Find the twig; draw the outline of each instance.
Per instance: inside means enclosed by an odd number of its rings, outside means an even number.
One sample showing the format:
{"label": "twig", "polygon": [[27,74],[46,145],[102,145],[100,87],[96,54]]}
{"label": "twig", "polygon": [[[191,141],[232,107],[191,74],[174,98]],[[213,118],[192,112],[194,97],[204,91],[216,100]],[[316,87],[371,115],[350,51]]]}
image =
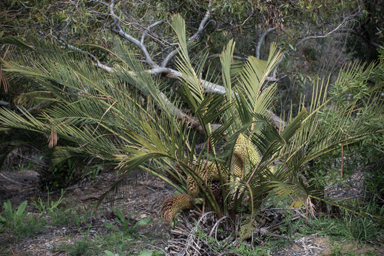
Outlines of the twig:
{"label": "twig", "polygon": [[67,42],[53,35],[51,35],[52,37],[63,44],[68,48],[75,51],[82,53],[88,56],[96,62],[95,65],[96,66],[110,72],[114,69],[103,64],[92,54],[86,51],[82,50],[79,48],[67,43]]}
{"label": "twig", "polygon": [[147,27],[147,29],[145,29],[142,35],[141,40],[142,41],[140,41],[143,46],[145,38],[145,37],[150,29],[158,25],[162,24],[165,20],[165,19],[158,21],[154,23]]}
{"label": "twig", "polygon": [[147,63],[153,68],[158,67],[158,65],[153,61],[148,52],[144,44],[143,44],[135,38],[124,32],[120,25],[119,21],[115,14],[113,9],[114,7],[114,0],[111,0],[111,2],[109,6],[109,12],[111,16],[113,19],[113,23],[111,27],[112,31],[117,34],[121,37],[131,42],[137,46],[143,53],[145,57]]}
{"label": "twig", "polygon": [[336,28],[329,32],[324,35],[314,36],[310,36],[306,37],[299,41],[296,45],[297,46],[307,40],[310,39],[324,38],[328,37],[332,34],[338,30],[343,26],[349,21],[350,21],[349,17],[346,17]]}
{"label": "twig", "polygon": [[[213,8],[211,11],[209,9],[206,13],[200,24],[197,32],[192,36],[187,40],[190,41],[200,38],[199,37],[200,35],[204,29],[207,22],[211,14],[214,10]],[[166,67],[171,59],[177,54],[180,49],[180,47],[176,49],[168,54],[161,64],[161,67]]]}
{"label": "twig", "polygon": [[210,234],[209,235],[210,238],[215,230],[215,238],[217,242],[217,231],[218,227],[221,222],[222,221],[227,218],[229,218],[228,216],[224,216],[218,220],[215,224],[211,230]]}

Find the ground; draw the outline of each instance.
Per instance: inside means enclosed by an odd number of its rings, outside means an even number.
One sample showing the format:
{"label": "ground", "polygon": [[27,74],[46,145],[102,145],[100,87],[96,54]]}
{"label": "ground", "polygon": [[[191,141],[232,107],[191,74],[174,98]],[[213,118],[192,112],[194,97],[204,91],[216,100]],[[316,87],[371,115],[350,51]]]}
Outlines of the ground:
{"label": "ground", "polygon": [[[145,250],[163,252],[173,256],[170,246],[177,241],[176,236],[182,232],[178,229],[172,230],[160,217],[159,210],[164,199],[174,193],[172,189],[160,180],[139,172],[133,174],[126,178],[118,194],[105,200],[97,211],[92,211],[94,204],[108,187],[116,181],[118,175],[113,172],[105,172],[92,179],[86,179],[73,186],[67,188],[64,198],[66,203],[59,206],[61,213],[66,209],[71,209],[62,215],[60,220],[54,219],[48,214],[41,213],[32,205],[32,201],[38,202],[39,197],[46,201],[49,197],[50,202],[56,202],[60,197],[60,191],[49,192],[42,192],[38,186],[38,173],[32,170],[0,173],[0,196],[1,206],[9,199],[15,208],[24,201],[28,200],[26,211],[32,214],[34,218],[40,218],[44,219],[46,226],[38,231],[22,238],[16,238],[14,233],[5,231],[1,233],[0,244],[0,255],[83,255],[81,251],[82,245],[84,250],[88,248],[86,243],[94,245],[104,246],[104,240],[96,240],[103,236],[111,236],[114,231],[105,227],[104,222],[116,224],[114,220],[117,216],[115,208],[119,207],[126,216],[134,223],[146,218],[153,218],[149,224],[134,231],[136,236],[134,242],[130,244],[129,252],[136,255]],[[314,234],[294,241],[270,255],[384,255],[384,248],[358,244],[347,241],[337,243],[326,237]],[[115,199],[114,205],[110,205],[111,199]],[[122,245],[109,245],[115,248]],[[80,251],[74,251],[71,247],[75,248]],[[105,255],[104,252],[97,255]]]}

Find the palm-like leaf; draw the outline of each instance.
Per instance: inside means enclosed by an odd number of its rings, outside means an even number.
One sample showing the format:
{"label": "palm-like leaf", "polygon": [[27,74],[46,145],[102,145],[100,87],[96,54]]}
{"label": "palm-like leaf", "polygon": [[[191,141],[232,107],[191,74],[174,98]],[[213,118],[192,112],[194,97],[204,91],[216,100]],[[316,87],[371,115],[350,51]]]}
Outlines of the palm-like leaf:
{"label": "palm-like leaf", "polygon": [[[180,118],[179,98],[171,102],[166,96],[163,84],[151,76],[119,41],[116,46],[114,55],[119,59],[119,65],[113,73],[104,72],[89,64],[81,54],[69,53],[54,43],[35,42],[33,47],[15,39],[6,41],[27,48],[33,52],[23,58],[3,60],[6,70],[30,77],[53,94],[56,106],[36,117],[26,112],[21,115],[6,109],[0,109],[1,127],[6,128],[20,128],[47,134],[54,134],[79,146],[57,147],[54,154],[57,162],[81,154],[116,163],[121,172],[121,177],[109,190],[114,190],[126,174],[135,168],[140,168],[161,178],[183,193],[187,192],[187,181],[179,175],[178,168],[195,180],[207,202],[215,211],[220,212],[220,208],[209,187],[204,186],[210,181],[202,173],[218,168],[222,185],[230,180],[231,195],[223,198],[235,199],[234,208],[241,203],[243,198],[250,197],[253,207],[258,207],[265,196],[270,192],[281,197],[291,196],[293,200],[292,206],[300,207],[312,193],[300,176],[305,165],[320,155],[335,149],[340,142],[354,141],[378,130],[378,128],[364,129],[363,125],[352,119],[353,104],[338,110],[331,125],[321,122],[331,100],[326,97],[327,84],[316,84],[309,112],[304,106],[296,116],[290,118],[289,123],[280,134],[271,123],[265,111],[271,108],[276,85],[266,86],[266,79],[281,57],[274,43],[271,47],[267,62],[252,57],[241,67],[231,61],[235,45],[231,40],[221,55],[222,81],[226,91],[225,95],[212,96],[204,92],[199,75],[208,55],[204,52],[195,69],[188,54],[184,20],[178,15],[170,22],[178,37],[181,51],[176,65],[182,74],[180,95],[202,128],[202,134],[198,135]],[[257,148],[252,154],[261,154],[260,160],[256,163],[249,160],[250,166],[241,178],[232,176],[234,146],[240,135],[246,135],[252,149]],[[218,143],[223,139],[223,133],[229,139],[225,153],[220,156],[216,151]],[[195,155],[196,138],[201,135],[207,141],[200,155]],[[145,108],[141,106],[140,94],[129,90],[133,84],[142,95],[150,97]],[[210,124],[219,120],[221,127],[213,131]],[[354,78],[352,73],[337,82],[343,82]],[[382,107],[382,103],[373,100],[369,103]],[[170,180],[169,175],[177,179],[180,185]],[[351,131],[350,127],[360,127]],[[150,161],[150,167],[146,165]]]}

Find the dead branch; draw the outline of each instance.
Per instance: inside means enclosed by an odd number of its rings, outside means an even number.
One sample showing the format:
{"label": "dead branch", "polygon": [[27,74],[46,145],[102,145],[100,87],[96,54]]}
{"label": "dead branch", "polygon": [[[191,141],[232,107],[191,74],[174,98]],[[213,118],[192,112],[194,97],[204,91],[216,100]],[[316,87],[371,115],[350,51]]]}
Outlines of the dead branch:
{"label": "dead branch", "polygon": [[[113,71],[113,68],[107,66],[103,64],[92,54],[86,51],[82,50],[79,48],[67,43],[67,42],[51,34],[52,37],[56,40],[60,42],[66,46],[68,48],[74,51],[79,52],[88,56],[94,61],[95,61],[95,66],[96,66],[105,70],[109,72]],[[41,30],[40,33],[42,33]]]}
{"label": "dead branch", "polygon": [[159,21],[158,21],[154,23],[147,27],[147,29],[145,29],[142,35],[140,42],[143,46],[144,44],[145,38],[149,30],[154,27],[161,24],[165,21],[167,20],[164,19]]}
{"label": "dead branch", "polygon": [[147,63],[153,68],[158,67],[158,65],[153,61],[148,52],[144,44],[143,44],[135,38],[124,32],[120,25],[119,21],[115,14],[113,9],[114,7],[114,0],[112,0],[109,6],[109,11],[111,18],[112,16],[113,22],[111,29],[112,31],[121,37],[131,42],[137,46],[143,53],[145,57]]}
{"label": "dead branch", "polygon": [[[209,9],[206,13],[200,24],[197,32],[192,36],[187,40],[190,41],[200,38],[199,37],[200,35],[204,29],[207,22],[211,14],[214,10],[213,8],[211,11]],[[166,67],[171,59],[179,52],[180,48],[179,46],[178,48],[169,53],[163,61],[162,60],[161,67]]]}
{"label": "dead branch", "polygon": [[255,51],[256,56],[254,56],[258,59],[260,59],[260,52],[261,46],[266,36],[271,32],[277,29],[276,28],[275,26],[274,28],[270,28],[267,30],[263,32],[258,41],[256,48],[256,53]]}
{"label": "dead branch", "polygon": [[347,23],[353,19],[349,16],[345,18],[344,19],[336,28],[329,32],[323,35],[315,35],[306,37],[300,40],[296,45],[297,46],[304,42],[305,41],[311,39],[326,38],[328,37],[337,31],[341,28],[345,26],[346,24]]}

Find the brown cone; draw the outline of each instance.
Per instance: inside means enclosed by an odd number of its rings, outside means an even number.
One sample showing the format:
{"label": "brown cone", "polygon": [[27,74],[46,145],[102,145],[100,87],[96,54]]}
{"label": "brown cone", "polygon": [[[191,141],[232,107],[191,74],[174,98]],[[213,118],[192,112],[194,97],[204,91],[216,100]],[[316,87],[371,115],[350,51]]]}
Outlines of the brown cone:
{"label": "brown cone", "polygon": [[178,212],[185,209],[189,209],[193,208],[192,200],[193,200],[191,196],[187,194],[178,194],[170,197],[166,199],[162,206],[161,213],[163,217],[168,224],[172,225],[173,218],[175,217]]}

